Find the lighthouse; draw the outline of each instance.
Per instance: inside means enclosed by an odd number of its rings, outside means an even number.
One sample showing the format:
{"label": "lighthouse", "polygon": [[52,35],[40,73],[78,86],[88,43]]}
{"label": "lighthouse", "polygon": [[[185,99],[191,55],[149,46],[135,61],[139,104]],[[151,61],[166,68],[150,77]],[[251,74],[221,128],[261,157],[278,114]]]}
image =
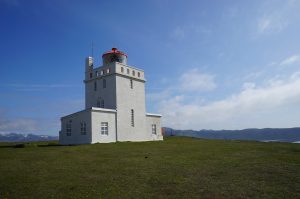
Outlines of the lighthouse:
{"label": "lighthouse", "polygon": [[65,116],[61,118],[61,130],[59,136],[59,140],[60,144],[77,144],[100,143],[123,141],[146,141],[163,140],[161,129],[161,114],[146,113],[145,92],[145,84],[146,82],[144,70],[127,65],[128,55],[116,48],[112,48],[111,50],[102,54],[102,65],[96,68],[93,57],[87,57],[85,63],[85,77],[84,81],[85,87],[85,109],[81,111]]}

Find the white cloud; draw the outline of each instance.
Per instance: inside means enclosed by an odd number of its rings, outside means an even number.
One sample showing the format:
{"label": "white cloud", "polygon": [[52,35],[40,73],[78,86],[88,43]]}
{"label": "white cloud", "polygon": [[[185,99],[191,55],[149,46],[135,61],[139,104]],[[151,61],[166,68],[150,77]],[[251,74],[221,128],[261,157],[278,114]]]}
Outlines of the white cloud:
{"label": "white cloud", "polygon": [[281,62],[280,65],[290,65],[300,61],[300,55],[294,55],[292,56],[291,56]]}
{"label": "white cloud", "polygon": [[266,34],[280,32],[287,28],[288,26],[293,24],[296,25],[298,24],[299,11],[299,5],[296,5],[296,1],[262,1],[261,6],[261,8],[258,8],[259,15],[257,18],[256,24],[257,28],[257,32],[260,34]]}
{"label": "white cloud", "polygon": [[252,83],[245,83],[243,89],[240,93],[234,94],[222,100],[215,101],[205,104],[195,101],[191,102],[187,102],[183,95],[170,96],[164,100],[159,102],[159,109],[163,116],[163,125],[180,129],[236,129],[249,128],[280,127],[289,127],[300,126],[300,77],[299,72],[292,75],[287,79],[283,80],[277,84],[269,84],[263,87],[259,87]]}
{"label": "white cloud", "polygon": [[282,16],[278,15],[276,15],[270,14],[270,15],[259,18],[257,24],[257,28],[259,33],[264,33],[279,32],[283,30],[288,24],[288,23]]}
{"label": "white cloud", "polygon": [[0,132],[3,133],[8,133],[12,132],[17,133],[22,133],[33,132],[37,130],[38,128],[38,122],[32,119],[20,118],[19,118],[12,120],[2,119],[0,117]]}
{"label": "white cloud", "polygon": [[184,91],[195,91],[199,92],[204,91],[210,91],[215,89],[216,87],[215,79],[214,75],[212,75],[204,73],[199,72],[197,69],[194,69],[187,71],[179,78],[180,84],[180,89]]}

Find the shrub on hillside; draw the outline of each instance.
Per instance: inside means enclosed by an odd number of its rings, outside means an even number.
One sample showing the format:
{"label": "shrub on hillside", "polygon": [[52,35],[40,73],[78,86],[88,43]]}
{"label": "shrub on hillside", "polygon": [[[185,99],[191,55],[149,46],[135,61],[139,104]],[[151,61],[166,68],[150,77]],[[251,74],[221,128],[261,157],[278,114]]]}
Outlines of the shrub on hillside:
{"label": "shrub on hillside", "polygon": [[17,144],[16,143],[15,148],[25,148],[25,144],[23,143],[19,143],[21,144]]}

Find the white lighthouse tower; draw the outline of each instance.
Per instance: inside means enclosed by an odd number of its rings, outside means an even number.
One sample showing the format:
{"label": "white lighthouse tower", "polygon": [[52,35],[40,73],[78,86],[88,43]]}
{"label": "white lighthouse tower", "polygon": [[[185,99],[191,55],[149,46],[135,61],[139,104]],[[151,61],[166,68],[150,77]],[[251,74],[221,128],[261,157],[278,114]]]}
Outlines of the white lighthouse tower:
{"label": "white lighthouse tower", "polygon": [[59,138],[61,144],[74,144],[97,143],[101,143],[121,141],[141,141],[162,140],[161,127],[161,115],[146,113],[145,100],[145,78],[143,70],[127,65],[127,55],[115,48],[102,55],[103,64],[99,67],[94,68],[93,57],[86,57],[85,76],[85,110],[69,115],[65,116],[61,118],[61,130]]}

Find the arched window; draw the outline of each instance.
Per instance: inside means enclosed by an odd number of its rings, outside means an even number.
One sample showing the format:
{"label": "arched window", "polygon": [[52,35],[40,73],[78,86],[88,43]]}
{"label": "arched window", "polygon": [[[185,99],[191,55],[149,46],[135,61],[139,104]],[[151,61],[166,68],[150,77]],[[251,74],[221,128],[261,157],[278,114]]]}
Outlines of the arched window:
{"label": "arched window", "polygon": [[137,73],[138,77],[140,77],[140,72]]}
{"label": "arched window", "polygon": [[124,69],[125,68],[121,67],[121,73],[124,73]]}
{"label": "arched window", "polygon": [[135,71],[133,69],[132,74],[134,77],[135,75]]}

